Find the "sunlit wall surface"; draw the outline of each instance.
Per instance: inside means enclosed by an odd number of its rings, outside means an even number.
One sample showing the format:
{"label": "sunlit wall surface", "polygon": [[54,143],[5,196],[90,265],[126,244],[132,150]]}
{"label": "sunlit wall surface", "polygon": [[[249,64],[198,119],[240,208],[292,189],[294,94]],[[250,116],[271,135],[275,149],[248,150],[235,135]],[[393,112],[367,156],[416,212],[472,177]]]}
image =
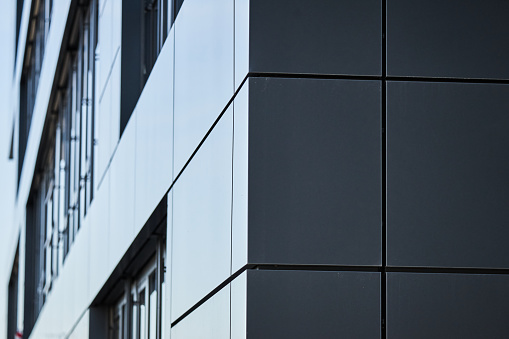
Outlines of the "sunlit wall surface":
{"label": "sunlit wall surface", "polygon": [[1,131],[2,209],[6,213],[2,251],[0,336],[31,338],[165,339],[196,338],[508,338],[509,230],[509,90],[508,3],[500,1],[334,0],[130,0],[17,0],[12,5],[8,27],[16,52],[5,58],[9,75],[1,80],[8,93]]}

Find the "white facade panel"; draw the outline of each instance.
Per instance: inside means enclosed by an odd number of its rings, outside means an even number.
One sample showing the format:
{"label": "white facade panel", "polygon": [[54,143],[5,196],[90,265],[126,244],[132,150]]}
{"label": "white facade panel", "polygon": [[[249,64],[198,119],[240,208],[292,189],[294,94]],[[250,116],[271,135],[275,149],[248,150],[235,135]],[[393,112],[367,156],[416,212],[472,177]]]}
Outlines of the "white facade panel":
{"label": "white facade panel", "polygon": [[230,337],[230,285],[228,285],[208,300],[201,306],[171,329],[171,339],[201,339],[205,338],[212,339],[225,339]]}
{"label": "white facade panel", "polygon": [[249,71],[249,8],[250,0],[235,0],[235,90],[238,90],[240,85],[247,75]]}
{"label": "white facade panel", "polygon": [[208,293],[229,277],[231,266],[231,210],[232,178],[231,173],[232,161],[233,113],[231,107],[220,120],[173,188],[172,262],[172,321],[174,321]]}
{"label": "white facade panel", "polygon": [[247,264],[248,260],[248,186],[248,113],[248,99],[249,93],[248,82],[246,82],[235,98],[234,103],[234,135],[233,158],[233,191],[232,214],[232,274]]}
{"label": "white facade panel", "polygon": [[105,2],[103,11],[99,16],[99,25],[100,29],[98,31],[99,61],[100,76],[98,80],[99,88],[99,95],[101,95],[105,88],[111,72],[113,58],[115,51],[113,47],[113,0],[109,0]]}
{"label": "white facade panel", "polygon": [[89,267],[90,271],[89,280],[89,295],[92,297],[98,293],[111,272],[110,268],[108,265],[109,259],[110,235],[109,231],[110,225],[110,174],[108,171],[103,180],[100,190],[98,191],[89,211],[90,227],[89,256]]}
{"label": "white facade panel", "polygon": [[111,23],[112,25],[112,39],[111,48],[113,56],[112,57],[112,63],[115,59],[115,55],[121,46],[121,42],[122,20],[122,0],[112,0],[108,2],[113,2],[112,7]]}
{"label": "white facade panel", "polygon": [[131,243],[134,237],[134,212],[135,190],[135,143],[136,123],[135,119],[131,119],[128,124],[119,143],[110,167],[110,222],[109,233],[110,231],[109,244],[108,265],[111,271],[117,265],[120,259]]}
{"label": "white facade panel", "polygon": [[101,186],[102,182],[101,181],[108,167],[111,153],[111,139],[110,135],[111,125],[111,82],[109,82],[106,87],[101,98],[99,100],[99,104],[97,108],[95,117],[96,121],[96,132],[97,134],[95,142],[96,159],[97,165],[96,170],[97,186]]}
{"label": "white facade panel", "polygon": [[247,272],[243,272],[230,283],[231,287],[231,339],[246,339],[247,335]]}
{"label": "white facade panel", "polygon": [[89,335],[90,317],[88,309],[81,317],[78,323],[71,333],[68,337],[68,339],[89,339]]}
{"label": "white facade panel", "polygon": [[111,157],[114,152],[117,145],[119,141],[120,135],[120,107],[121,93],[120,89],[121,85],[121,77],[120,73],[121,65],[120,54],[121,53],[117,52],[117,56],[114,60],[112,67],[111,75],[110,79],[111,85],[111,97],[110,128],[109,132],[110,140],[110,145],[109,156]]}
{"label": "white facade panel", "polygon": [[234,82],[233,77],[234,63],[233,59],[234,45],[233,0],[221,0],[217,1],[201,0],[186,0],[183,4],[175,23],[175,100],[174,121],[175,125],[174,148],[174,175],[178,174],[221,112],[226,106],[233,93]]}
{"label": "white facade panel", "polygon": [[136,190],[135,204],[136,210],[135,216],[136,232],[144,225],[154,208],[166,193],[172,183],[173,157],[173,64],[174,42],[174,30],[171,30],[152,72],[136,106]]}
{"label": "white facade panel", "polygon": [[81,315],[88,307],[90,303],[89,287],[90,275],[90,257],[89,248],[91,228],[89,219],[85,219],[80,230],[77,235],[71,251],[69,253],[64,264],[64,268],[61,275],[56,279],[62,279],[62,283],[66,286],[66,294],[62,300],[57,304],[56,308],[69,301],[67,316],[69,318],[68,322],[64,323],[64,332],[69,333]]}

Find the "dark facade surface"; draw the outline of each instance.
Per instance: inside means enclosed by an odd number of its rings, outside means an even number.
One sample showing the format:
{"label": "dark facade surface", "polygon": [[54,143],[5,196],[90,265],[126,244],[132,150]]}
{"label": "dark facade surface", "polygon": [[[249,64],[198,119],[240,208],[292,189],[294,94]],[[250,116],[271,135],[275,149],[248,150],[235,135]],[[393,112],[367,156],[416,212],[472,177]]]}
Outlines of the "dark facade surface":
{"label": "dark facade surface", "polygon": [[380,330],[380,274],[367,272],[330,272],[251,270],[247,272],[247,325],[246,338],[375,338],[379,336]]}
{"label": "dark facade surface", "polygon": [[487,1],[463,0],[444,1],[436,0],[427,1],[411,0],[387,0],[387,75],[390,76],[451,78],[509,79],[509,66],[507,62],[509,55],[507,14],[509,10],[509,3],[505,1],[491,0]]}
{"label": "dark facade surface", "polygon": [[[325,265],[337,273],[312,271],[248,271],[248,337],[287,337],[311,337],[307,330],[312,327],[320,337],[455,338],[508,337],[509,329],[503,315],[507,315],[507,225],[509,221],[509,146],[509,89],[502,79],[509,78],[507,3],[502,1],[416,1],[390,0],[380,2],[369,1],[347,2],[319,1],[303,15],[300,1],[293,7],[280,0],[270,7],[263,1],[250,3],[250,71],[267,76],[249,79],[249,181],[248,262],[253,264],[290,265],[297,270]],[[363,273],[340,272],[348,266],[371,266],[373,279],[360,299],[355,290]],[[374,320],[377,312],[367,310],[380,302],[380,319]],[[381,295],[375,294],[377,277],[379,271]],[[330,311],[335,314],[336,325],[327,322]],[[327,302],[319,290],[330,290]],[[296,303],[293,293],[304,296]],[[365,307],[363,316],[354,310]]]}
{"label": "dark facade surface", "polygon": [[387,273],[387,338],[507,338],[509,331],[509,323],[505,320],[509,310],[509,279],[508,275],[480,274],[434,274],[412,273]]}
{"label": "dark facade surface", "polygon": [[508,166],[508,86],[500,79],[507,79],[509,72],[507,35],[509,27],[505,14],[509,4],[503,1],[412,1],[386,0],[386,75],[391,81],[386,81],[386,152],[384,161],[386,166],[386,264],[390,272],[386,273],[386,338],[503,338],[509,336],[509,328],[504,318],[507,313],[507,253],[509,182],[507,178]]}
{"label": "dark facade surface", "polygon": [[506,130],[509,125],[509,86],[504,84],[492,84],[389,82],[387,88],[387,246],[388,266],[454,267],[480,267],[509,268],[509,249],[505,240],[509,235],[509,210],[508,205],[509,195],[509,135]]}
{"label": "dark facade surface", "polygon": [[377,0],[345,1],[319,1],[310,6],[309,2],[301,0],[296,1],[288,0],[277,1],[264,0],[250,2],[250,72],[257,72],[366,75],[381,75],[381,63],[381,2]]}
{"label": "dark facade surface", "polygon": [[251,78],[249,84],[249,230],[248,259],[250,263],[353,265],[381,265],[381,85],[379,81],[299,79],[265,78]]}

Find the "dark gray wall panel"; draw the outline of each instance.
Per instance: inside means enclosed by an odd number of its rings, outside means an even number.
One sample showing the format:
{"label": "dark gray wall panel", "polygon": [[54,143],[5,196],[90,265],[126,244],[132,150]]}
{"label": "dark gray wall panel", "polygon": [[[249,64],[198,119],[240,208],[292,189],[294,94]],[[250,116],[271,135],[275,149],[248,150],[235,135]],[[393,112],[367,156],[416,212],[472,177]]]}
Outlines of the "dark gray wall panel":
{"label": "dark gray wall panel", "polygon": [[247,339],[258,338],[290,338],[294,339],[305,338],[380,338],[380,273],[362,272],[285,271],[249,270],[247,278]]}
{"label": "dark gray wall panel", "polygon": [[472,338],[509,338],[509,323],[506,318],[509,313],[509,276],[501,275],[438,274],[408,273],[388,273],[387,278],[387,339],[411,338],[415,339],[442,338],[446,339],[457,338],[465,339]]}
{"label": "dark gray wall panel", "polygon": [[354,1],[322,0],[315,1],[295,0],[257,0],[250,2],[250,72],[308,73],[323,74],[344,74],[381,75],[381,0],[358,0]]}
{"label": "dark gray wall panel", "polygon": [[375,81],[251,78],[249,84],[249,136],[248,261],[255,263],[278,263],[356,265],[379,265],[381,261],[381,203],[380,82]]}
{"label": "dark gray wall panel", "polygon": [[509,268],[509,246],[507,246],[509,217],[509,85],[390,82],[387,91],[387,214],[388,264],[396,266],[490,267]]}
{"label": "dark gray wall panel", "polygon": [[387,71],[390,76],[411,76],[509,79],[509,44],[507,38],[509,34],[509,2],[498,0],[477,1],[473,0],[387,0]]}

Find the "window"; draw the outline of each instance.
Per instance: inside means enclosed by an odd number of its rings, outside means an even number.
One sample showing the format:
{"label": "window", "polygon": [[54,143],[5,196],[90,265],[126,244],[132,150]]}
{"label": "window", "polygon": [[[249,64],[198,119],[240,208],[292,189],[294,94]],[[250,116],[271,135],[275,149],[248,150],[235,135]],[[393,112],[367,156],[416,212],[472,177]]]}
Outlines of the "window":
{"label": "window", "polygon": [[167,18],[166,20],[167,6],[168,0],[144,0],[142,31],[143,30],[141,46],[142,52],[142,63],[143,83],[146,82],[166,38],[167,34]]}
{"label": "window", "polygon": [[61,261],[61,253],[58,248],[62,246],[58,225],[59,225],[59,187],[56,183],[56,178],[58,178],[58,159],[55,153],[56,147],[55,136],[51,135],[50,139],[45,141],[49,146],[40,170],[38,174],[33,178],[37,186],[32,192],[30,208],[27,207],[27,248],[30,242],[31,249],[27,249],[27,256],[31,256],[34,269],[33,274],[34,292],[33,301],[35,319],[46,300],[51,290],[53,281],[58,274]]}
{"label": "window", "polygon": [[166,38],[168,31],[168,15],[172,14],[168,7],[168,0],[137,0],[137,1],[122,2],[122,32],[121,53],[122,57],[121,70],[122,85],[121,90],[121,110],[120,133],[122,134],[154,65]]}
{"label": "window", "polygon": [[64,238],[63,257],[67,254],[81,225],[81,221],[87,213],[93,197],[93,168],[94,102],[95,91],[94,79],[96,63],[95,52],[97,44],[97,12],[96,1],[91,1],[88,7],[78,10],[69,42],[69,47],[61,76],[61,89],[58,94],[55,105],[57,107],[58,123],[56,130],[56,152],[58,160],[58,172],[56,178],[60,188],[60,201],[61,232]]}
{"label": "window", "polygon": [[16,60],[18,46],[19,32],[20,31],[21,17],[23,6],[24,1],[22,0],[17,0],[16,3],[16,27],[15,46],[15,58]]}
{"label": "window", "polygon": [[[56,77],[58,80],[56,93],[52,96],[42,137],[31,194],[27,206],[26,230],[25,317],[26,326],[24,334],[29,335],[41,309],[46,301],[62,265],[93,199],[93,151],[94,79],[97,18],[97,0],[91,0],[88,6],[78,7],[74,20],[70,20],[70,36],[64,56],[64,62]],[[27,91],[27,97],[31,97],[33,92],[29,85]]]}
{"label": "window", "polygon": [[143,269],[136,279],[127,283],[123,294],[117,302],[111,307],[109,317],[110,339],[159,339],[164,338],[164,329],[162,325],[162,319],[164,319],[164,307],[162,307],[162,301],[164,297],[165,284],[164,279],[164,268],[165,248],[163,238],[158,242],[156,254]]}
{"label": "window", "polygon": [[17,330],[18,314],[18,273],[19,251],[19,242],[18,247],[16,251],[14,262],[8,287],[8,303],[7,326],[7,338],[15,338]]}
{"label": "window", "polygon": [[174,9],[175,7],[174,14],[175,12],[174,16],[173,21],[176,19],[176,15],[177,16],[184,1],[185,0],[173,0],[174,4]]}
{"label": "window", "polygon": [[[21,173],[34,107],[44,53],[47,35],[49,31],[52,8],[52,0],[35,0],[32,5],[26,47],[23,69],[20,87],[20,105],[19,128],[19,143],[18,166],[18,186]],[[22,5],[18,0],[18,6]],[[17,13],[20,17],[21,12]]]}

